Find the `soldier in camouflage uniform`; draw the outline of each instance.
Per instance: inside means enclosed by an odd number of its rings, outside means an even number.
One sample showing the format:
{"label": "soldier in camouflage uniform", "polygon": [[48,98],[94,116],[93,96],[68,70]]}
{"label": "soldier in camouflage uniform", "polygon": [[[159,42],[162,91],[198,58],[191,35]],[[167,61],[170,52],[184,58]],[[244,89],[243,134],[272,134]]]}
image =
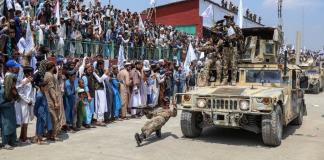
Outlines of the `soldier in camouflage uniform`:
{"label": "soldier in camouflage uniform", "polygon": [[135,139],[139,147],[142,142],[142,141],[149,137],[153,132],[156,132],[156,136],[160,138],[161,136],[161,129],[171,117],[175,117],[177,114],[177,110],[175,105],[171,105],[174,107],[170,108],[169,109],[170,102],[169,104],[170,101],[168,97],[167,97],[163,99],[164,103],[163,107],[155,110],[145,109],[143,111],[145,115],[149,120],[145,123],[141,130],[143,132],[140,134],[136,133],[135,135]]}
{"label": "soldier in camouflage uniform", "polygon": [[[207,78],[209,82],[216,82],[215,85],[219,85],[221,83],[222,73],[222,56],[221,52],[223,43],[224,42],[223,37],[223,33],[222,33],[224,28],[223,24],[223,20],[217,22],[215,27],[211,28],[214,33],[212,38],[204,47],[200,48],[200,51],[203,51],[207,53],[208,60],[205,63],[205,67],[203,71],[208,72],[208,76]],[[203,76],[207,73],[202,73]],[[200,87],[199,83],[198,84]]]}
{"label": "soldier in camouflage uniform", "polygon": [[[238,53],[242,53],[243,36],[241,31],[239,27],[234,24],[233,20],[233,16],[225,16],[226,22],[225,32],[227,33],[223,46],[223,51],[222,49],[223,57],[223,70],[224,78],[222,84],[226,86],[227,82],[231,82],[232,85],[236,85],[236,81],[238,69],[237,66],[238,60],[237,62],[238,57]],[[229,75],[229,71],[232,74],[230,75]],[[232,78],[230,79],[229,80],[229,76]]]}

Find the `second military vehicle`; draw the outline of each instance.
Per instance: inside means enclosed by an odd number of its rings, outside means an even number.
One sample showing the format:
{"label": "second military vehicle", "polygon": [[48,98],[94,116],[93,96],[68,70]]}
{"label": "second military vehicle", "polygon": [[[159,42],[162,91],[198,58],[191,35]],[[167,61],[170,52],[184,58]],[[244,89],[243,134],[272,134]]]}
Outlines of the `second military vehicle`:
{"label": "second military vehicle", "polygon": [[303,63],[302,63],[299,65],[303,72],[302,76],[300,78],[301,88],[302,88],[307,92],[313,93],[317,94],[323,91],[324,85],[324,75],[323,70],[319,64],[317,66],[316,64],[312,58],[311,56],[308,60]]}

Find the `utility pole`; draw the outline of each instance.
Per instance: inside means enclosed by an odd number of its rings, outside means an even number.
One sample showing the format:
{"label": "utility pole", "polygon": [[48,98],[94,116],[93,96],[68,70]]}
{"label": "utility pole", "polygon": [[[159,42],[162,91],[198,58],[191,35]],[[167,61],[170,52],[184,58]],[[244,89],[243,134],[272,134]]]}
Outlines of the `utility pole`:
{"label": "utility pole", "polygon": [[302,35],[301,36],[302,46],[305,46],[304,40],[305,38],[305,31],[304,28],[305,24],[304,21],[305,21],[304,17],[305,19],[304,14],[304,6],[302,9]]}
{"label": "utility pole", "polygon": [[296,46],[295,50],[296,56],[296,65],[299,65],[300,63],[300,59],[301,45],[301,33],[299,32],[297,32],[296,37]]}
{"label": "utility pole", "polygon": [[282,8],[283,0],[278,0],[278,8],[277,13],[278,11],[278,24],[281,29],[282,29],[283,25],[282,10]]}
{"label": "utility pole", "polygon": [[109,0],[109,6],[111,6],[111,0]]}

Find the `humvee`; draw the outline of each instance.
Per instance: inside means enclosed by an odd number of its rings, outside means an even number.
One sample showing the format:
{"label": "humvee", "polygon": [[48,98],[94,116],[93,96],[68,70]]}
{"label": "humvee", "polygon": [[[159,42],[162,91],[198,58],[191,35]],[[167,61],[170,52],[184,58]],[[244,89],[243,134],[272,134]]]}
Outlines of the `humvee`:
{"label": "humvee", "polygon": [[307,92],[309,92],[317,94],[323,91],[324,83],[324,74],[323,69],[319,66],[312,65],[308,64],[301,64],[300,67],[303,71],[303,73],[300,79],[301,88]]}
{"label": "humvee", "polygon": [[261,133],[264,144],[272,146],[277,146],[281,144],[282,135],[284,126],[291,124],[301,125],[303,121],[303,117],[307,112],[304,97],[304,93],[300,86],[299,76],[301,75],[301,70],[297,65],[281,64],[277,64],[277,53],[279,52],[281,35],[280,30],[275,28],[249,28],[242,29],[245,39],[245,52],[241,56],[238,74],[238,81],[236,86],[204,86],[188,92],[175,96],[181,99],[181,103],[178,105],[178,109],[182,110],[181,119],[181,128],[182,132],[185,137],[194,138],[200,136],[204,127],[214,126],[228,128],[242,129],[257,133]]}

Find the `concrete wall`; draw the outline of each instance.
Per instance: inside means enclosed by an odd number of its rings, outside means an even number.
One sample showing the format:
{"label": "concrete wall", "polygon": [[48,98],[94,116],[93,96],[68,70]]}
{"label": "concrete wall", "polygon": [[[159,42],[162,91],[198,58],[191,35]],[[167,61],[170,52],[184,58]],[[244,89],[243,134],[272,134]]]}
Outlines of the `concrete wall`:
{"label": "concrete wall", "polygon": [[[188,1],[180,2],[176,3],[159,7],[157,9],[156,21],[158,24],[162,24],[175,26],[184,25],[182,26],[195,25],[196,27],[196,32],[198,36],[202,36],[202,17],[199,16],[199,0],[186,0]],[[152,18],[155,19],[154,15]]]}

